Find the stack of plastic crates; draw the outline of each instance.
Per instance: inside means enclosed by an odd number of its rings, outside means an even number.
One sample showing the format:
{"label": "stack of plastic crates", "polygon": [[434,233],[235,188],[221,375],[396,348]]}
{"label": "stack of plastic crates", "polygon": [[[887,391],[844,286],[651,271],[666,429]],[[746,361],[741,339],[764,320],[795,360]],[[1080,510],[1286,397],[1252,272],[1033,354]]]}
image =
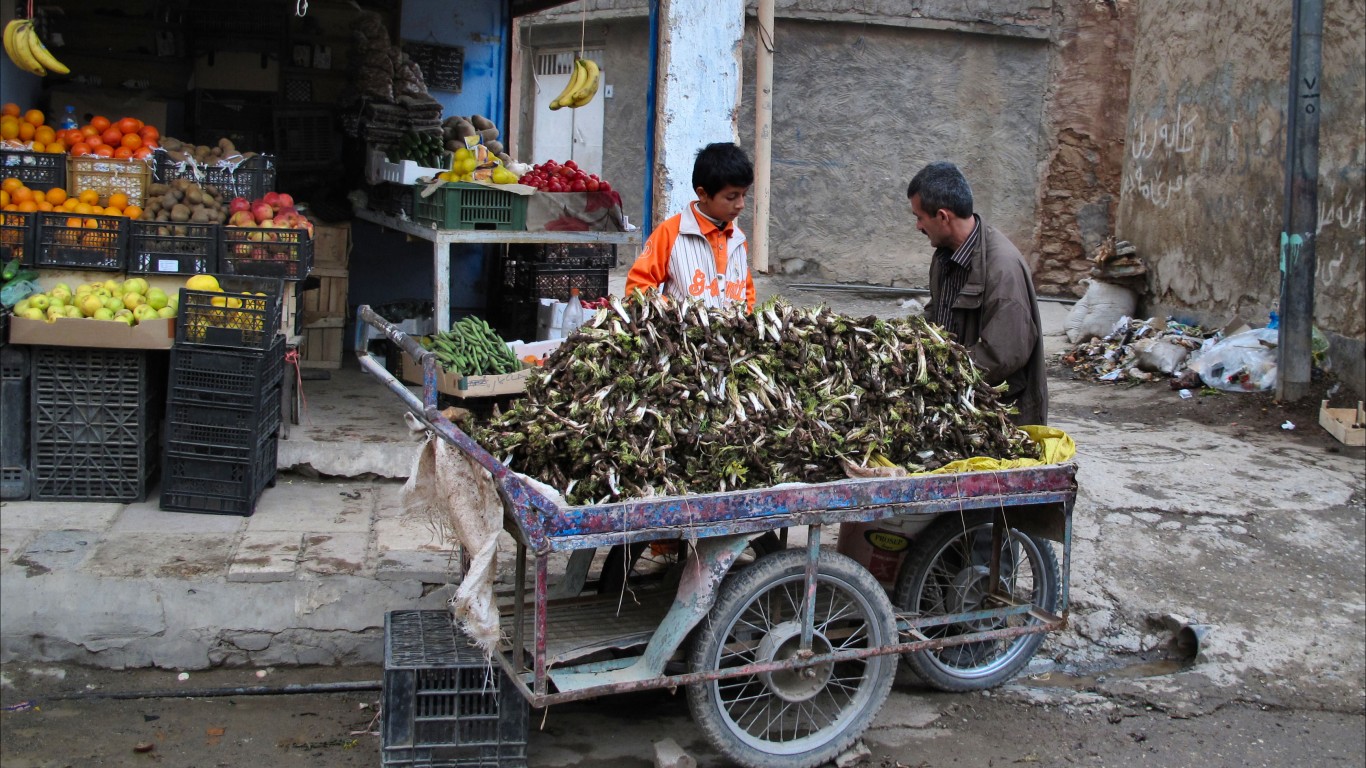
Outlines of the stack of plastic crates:
{"label": "stack of plastic crates", "polygon": [[496,664],[486,660],[482,652],[453,626],[450,612],[438,610],[400,610],[386,614],[381,749],[381,765],[390,768],[525,768],[529,711],[527,701]]}
{"label": "stack of plastic crates", "polygon": [[0,431],[0,500],[26,500],[30,494],[29,437],[30,400],[29,395],[31,375],[30,352],[27,347],[6,344],[0,337],[0,424],[4,424]]}
{"label": "stack of plastic crates", "polygon": [[165,353],[141,350],[34,346],[31,351],[30,398],[30,498],[42,501],[99,501],[136,502],[144,500],[156,470],[157,450],[160,438],[162,391],[165,380]]}
{"label": "stack of plastic crates", "polygon": [[284,338],[279,332],[283,283],[278,279],[219,276],[221,292],[181,289],[176,341],[171,352],[160,506],[162,510],[251,516],[262,492],[275,481],[281,408],[281,386],[285,351]]}
{"label": "stack of plastic crates", "polygon": [[592,301],[608,295],[609,272],[616,264],[617,259],[615,245],[557,245],[509,244],[503,256],[500,285],[501,293],[496,320],[499,332],[507,339],[535,340],[538,308],[542,298],[562,302],[568,301],[572,288],[579,288],[581,300]]}

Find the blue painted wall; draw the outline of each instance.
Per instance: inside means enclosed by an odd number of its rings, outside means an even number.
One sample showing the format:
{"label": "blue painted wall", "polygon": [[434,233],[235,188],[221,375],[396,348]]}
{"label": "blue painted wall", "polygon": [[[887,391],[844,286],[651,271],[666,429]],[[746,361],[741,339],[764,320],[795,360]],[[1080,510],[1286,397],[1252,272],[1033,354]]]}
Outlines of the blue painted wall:
{"label": "blue painted wall", "polygon": [[464,63],[461,93],[430,89],[430,95],[443,105],[443,117],[481,114],[501,126],[506,124],[508,68],[510,14],[505,0],[404,0],[399,28],[401,40],[464,47]]}

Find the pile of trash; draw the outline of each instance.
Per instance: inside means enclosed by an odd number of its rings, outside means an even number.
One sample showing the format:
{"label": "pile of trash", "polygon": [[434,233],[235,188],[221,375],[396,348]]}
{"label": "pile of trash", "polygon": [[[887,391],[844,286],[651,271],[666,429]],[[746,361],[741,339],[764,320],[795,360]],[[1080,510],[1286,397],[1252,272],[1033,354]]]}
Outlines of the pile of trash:
{"label": "pile of trash", "polygon": [[1162,378],[1179,378],[1192,354],[1202,349],[1211,335],[1199,327],[1185,324],[1170,319],[1162,320],[1151,318],[1140,320],[1122,316],[1107,335],[1079,342],[1062,356],[1062,361],[1084,377],[1106,382],[1137,381],[1150,381]]}

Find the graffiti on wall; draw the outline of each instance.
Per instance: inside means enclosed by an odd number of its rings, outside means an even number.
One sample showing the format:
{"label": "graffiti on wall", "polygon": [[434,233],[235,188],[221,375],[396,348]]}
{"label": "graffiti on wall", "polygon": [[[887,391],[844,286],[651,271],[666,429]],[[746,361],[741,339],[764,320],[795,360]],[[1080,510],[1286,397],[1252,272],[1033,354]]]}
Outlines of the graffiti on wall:
{"label": "graffiti on wall", "polygon": [[1355,198],[1354,190],[1348,189],[1343,193],[1339,193],[1335,183],[1331,180],[1320,189],[1318,203],[1318,216],[1317,233],[1322,234],[1327,227],[1339,227],[1345,230],[1352,230],[1361,226],[1366,216],[1366,201]]}
{"label": "graffiti on wall", "polygon": [[1199,146],[1198,112],[1185,105],[1178,104],[1172,116],[1159,115],[1157,119],[1139,119],[1130,128],[1130,154],[1133,162],[1122,183],[1121,195],[1132,192],[1158,207],[1165,208],[1178,196],[1187,190],[1190,179],[1185,171],[1171,173],[1170,165],[1184,166],[1183,156],[1195,151]]}

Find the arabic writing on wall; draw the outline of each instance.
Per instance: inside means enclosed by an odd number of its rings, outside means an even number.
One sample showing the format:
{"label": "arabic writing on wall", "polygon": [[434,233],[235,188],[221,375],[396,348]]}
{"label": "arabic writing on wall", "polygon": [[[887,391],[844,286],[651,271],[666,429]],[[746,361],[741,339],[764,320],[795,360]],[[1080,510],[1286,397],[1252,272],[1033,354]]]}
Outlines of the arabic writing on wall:
{"label": "arabic writing on wall", "polygon": [[[1130,130],[1130,154],[1133,161],[1123,180],[1121,194],[1134,192],[1157,207],[1164,208],[1189,187],[1189,174],[1185,169],[1173,174],[1168,166],[1175,160],[1194,151],[1199,143],[1197,123],[1200,115],[1187,106],[1178,104],[1174,115],[1169,118],[1160,114],[1157,119],[1138,119]],[[1176,162],[1177,167],[1184,167],[1184,162]]]}

